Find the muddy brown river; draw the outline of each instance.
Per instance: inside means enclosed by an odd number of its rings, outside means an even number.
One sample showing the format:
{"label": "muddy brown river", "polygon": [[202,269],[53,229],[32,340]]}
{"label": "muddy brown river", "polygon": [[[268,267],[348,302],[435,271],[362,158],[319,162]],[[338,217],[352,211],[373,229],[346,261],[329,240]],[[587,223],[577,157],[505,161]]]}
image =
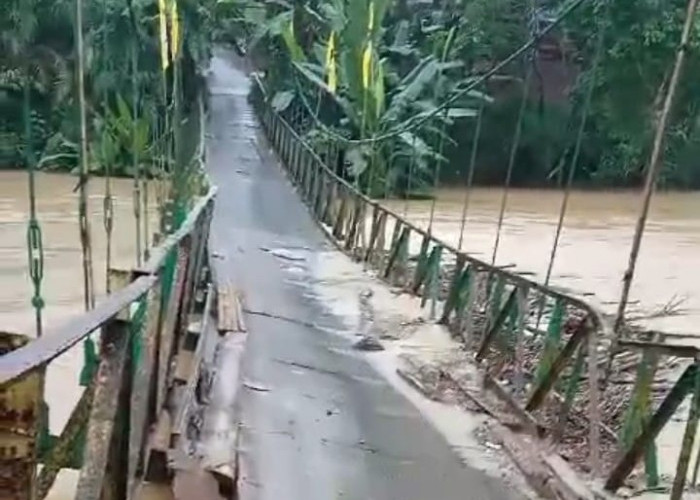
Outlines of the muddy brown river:
{"label": "muddy brown river", "polygon": [[[697,270],[700,266],[700,192],[684,193],[660,193],[655,196],[642,245],[628,310],[629,318],[642,318],[645,325],[668,331],[700,335],[697,325],[700,318],[700,284],[697,279]],[[550,284],[583,295],[606,312],[614,313],[621,291],[621,280],[627,264],[636,221],[640,206],[640,194],[634,191],[596,192],[572,192]],[[514,271],[529,274],[538,281],[544,281],[557,225],[562,197],[562,192],[550,190],[515,189],[509,193],[496,263],[500,265],[515,265]],[[496,236],[502,189],[475,189],[471,194],[464,234],[463,249],[486,261],[491,261]],[[433,218],[433,232],[447,242],[457,245],[459,241],[464,190],[442,190],[439,194]],[[389,203],[394,210],[425,228],[430,224],[431,201],[396,201]],[[672,303],[673,315],[654,318],[645,318],[662,309]]]}
{"label": "muddy brown river", "polygon": [[[37,212],[43,235],[45,270],[42,291],[46,304],[44,311],[44,330],[57,326],[83,311],[82,255],[79,237],[77,194],[74,190],[77,180],[74,176],[41,173],[37,178]],[[0,284],[0,330],[34,335],[34,317],[30,302],[32,291],[27,269],[26,227],[29,210],[27,175],[23,172],[5,171],[0,173]],[[50,412],[50,426],[52,434],[60,432],[82,391],[77,382],[82,362],[82,347],[78,346],[53,362],[48,369],[46,379],[46,391]],[[136,264],[135,223],[132,196],[132,180],[116,179],[111,182],[114,199],[114,231],[112,241],[112,267],[128,269]],[[103,214],[104,179],[93,179],[89,186],[89,211],[92,235],[95,289],[98,297],[105,292],[106,242]],[[55,500],[72,498],[77,474],[72,471],[63,471],[49,497]],[[151,210],[151,228],[155,227],[155,212]],[[156,199],[152,189],[151,200]]]}
{"label": "muddy brown river", "polygon": [[[700,195],[696,193],[669,193],[656,195],[644,239],[637,273],[632,290],[630,316],[648,315],[671,303],[677,303],[675,315],[643,320],[648,325],[679,333],[696,333],[700,318],[700,284],[696,278],[700,263]],[[553,285],[586,295],[606,311],[613,312],[619,296],[640,201],[639,192],[573,192],[552,278]],[[42,293],[46,301],[45,324],[50,328],[83,311],[81,252],[78,233],[76,177],[41,173],[37,178],[38,213],[44,237],[45,273]],[[33,314],[30,306],[31,288],[27,270],[26,227],[28,213],[27,178],[24,172],[0,172],[0,305],[0,320],[3,330],[33,334]],[[517,271],[528,271],[541,281],[546,271],[562,196],[561,192],[540,190],[512,190],[509,197],[497,261],[501,265],[515,264]],[[472,192],[462,248],[490,262],[496,234],[496,224],[502,191],[498,189],[477,189]],[[76,349],[59,358],[49,369],[46,381],[52,433],[60,431],[80,393],[77,383],[82,353]],[[113,267],[132,268],[136,258],[131,180],[115,180],[112,187],[115,200],[115,221],[113,241]],[[92,226],[95,283],[98,294],[104,294],[106,242],[102,208],[104,180],[92,180],[89,190],[90,218]],[[458,244],[464,191],[460,190],[440,190],[433,223],[433,232],[450,243]],[[428,226],[431,201],[389,201],[395,211],[424,226]],[[78,475],[64,472],[50,498],[68,498]]]}

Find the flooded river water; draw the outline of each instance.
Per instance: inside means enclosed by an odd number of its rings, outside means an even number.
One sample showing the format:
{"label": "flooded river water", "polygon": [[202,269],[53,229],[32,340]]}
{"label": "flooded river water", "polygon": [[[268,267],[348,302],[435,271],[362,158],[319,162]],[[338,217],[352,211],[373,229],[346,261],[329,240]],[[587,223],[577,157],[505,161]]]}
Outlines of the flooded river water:
{"label": "flooded river water", "polygon": [[[632,293],[631,315],[652,312],[675,300],[680,300],[681,314],[647,321],[650,325],[675,332],[696,333],[700,312],[700,284],[696,278],[700,265],[700,196],[696,193],[670,193],[656,195],[644,240]],[[572,196],[551,283],[588,296],[607,311],[614,311],[627,261],[640,200],[637,192],[575,192]],[[62,175],[42,174],[37,178],[38,214],[43,232],[45,259],[45,275],[42,294],[46,302],[45,323],[50,328],[83,311],[81,252],[78,233],[76,178]],[[28,213],[27,178],[24,172],[0,172],[0,294],[0,320],[3,330],[30,334],[34,331],[30,283],[27,271],[26,225]],[[510,193],[497,261],[500,265],[515,264],[518,271],[529,271],[541,282],[546,271],[562,196],[561,192],[534,190],[514,190]],[[83,354],[78,348],[63,356],[51,365],[46,377],[51,431],[59,433],[81,392],[77,382]],[[475,189],[471,196],[463,248],[489,262],[495,239],[501,189]],[[131,180],[114,180],[115,214],[112,266],[130,269],[136,260],[132,186]],[[103,295],[105,287],[105,236],[102,207],[104,180],[92,180],[89,191],[96,291]],[[458,244],[464,191],[459,190],[440,190],[433,225],[433,232],[450,243]],[[394,210],[424,227],[428,226],[431,201],[389,201]],[[77,475],[65,472],[51,498],[67,498]]]}
{"label": "flooded river water", "polygon": [[[79,236],[77,192],[73,192],[78,180],[72,176],[53,174],[40,174],[37,178],[37,212],[42,231],[45,262],[45,269],[42,292],[46,305],[44,312],[44,331],[58,326],[83,311],[82,255]],[[34,317],[30,302],[32,290],[27,269],[26,231],[29,208],[27,176],[25,172],[5,171],[0,173],[0,284],[0,330],[34,335]],[[78,378],[82,363],[82,347],[78,346],[53,362],[49,367],[46,378],[46,391],[50,412],[51,433],[60,433],[81,393]],[[112,267],[130,269],[136,264],[135,223],[132,197],[133,181],[125,179],[116,179],[111,182],[114,199],[114,231],[112,241]],[[95,289],[98,297],[105,292],[106,242],[103,214],[104,179],[93,179],[89,186],[89,212],[91,225]],[[49,498],[57,500],[71,498],[77,474],[71,471],[63,471]],[[151,211],[151,221],[155,214]]]}
{"label": "flooded river water", "polygon": [[[700,319],[700,284],[696,278],[700,264],[700,192],[684,193],[660,193],[655,196],[643,241],[628,309],[630,317],[646,316],[674,302],[676,315],[643,320],[646,325],[668,331],[700,335],[697,326]],[[622,277],[626,268],[641,198],[636,191],[596,192],[572,192],[550,284],[583,295],[607,312],[614,313],[621,291]],[[509,193],[496,263],[500,265],[516,265],[514,271],[528,273],[537,281],[544,282],[561,206],[562,192],[550,190],[515,189]],[[462,249],[488,262],[491,261],[496,236],[502,189],[475,189],[470,197]],[[464,190],[441,190],[438,196],[433,221],[433,233],[449,243],[458,246],[464,196]],[[406,213],[409,219],[423,227],[428,228],[432,201],[394,201],[389,203],[398,214]],[[420,243],[416,241],[412,250],[417,252]]]}

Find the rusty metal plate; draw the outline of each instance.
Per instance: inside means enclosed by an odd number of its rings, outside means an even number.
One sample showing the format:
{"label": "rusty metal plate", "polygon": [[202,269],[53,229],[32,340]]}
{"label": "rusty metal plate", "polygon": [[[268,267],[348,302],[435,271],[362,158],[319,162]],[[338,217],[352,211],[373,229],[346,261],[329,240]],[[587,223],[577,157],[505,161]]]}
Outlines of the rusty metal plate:
{"label": "rusty metal plate", "polygon": [[[40,416],[41,393],[43,385],[43,371],[31,373],[6,386],[0,388],[0,500],[22,500],[31,498],[35,474],[38,427]],[[24,345],[30,340],[27,336],[0,332],[0,356],[1,356]]]}

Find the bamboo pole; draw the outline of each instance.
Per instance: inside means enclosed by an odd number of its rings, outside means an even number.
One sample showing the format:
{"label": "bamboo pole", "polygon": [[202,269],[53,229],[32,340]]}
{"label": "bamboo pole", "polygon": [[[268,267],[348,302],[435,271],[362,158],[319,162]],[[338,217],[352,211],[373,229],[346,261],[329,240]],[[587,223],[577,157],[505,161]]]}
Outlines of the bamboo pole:
{"label": "bamboo pole", "polygon": [[86,311],[94,307],[94,287],[92,265],[92,256],[90,226],[88,214],[87,187],[89,167],[88,160],[86,101],[84,84],[85,76],[84,60],[83,7],[82,0],[75,0],[76,17],[75,22],[76,46],[78,62],[77,67],[77,77],[80,124],[80,164],[79,195],[79,212],[80,236],[82,247],[82,258],[84,289],[84,304]]}
{"label": "bamboo pole", "polygon": [[693,24],[694,15],[697,9],[698,0],[689,0],[683,29],[680,42],[677,51],[673,71],[657,126],[652,150],[647,171],[640,213],[637,222],[627,269],[623,276],[623,286],[615,321],[614,330],[617,335],[624,322],[624,316],[635,271],[642,240],[648,216],[652,196],[655,189],[657,179],[660,168],[662,150],[664,145],[665,134],[670,114],[683,67]]}

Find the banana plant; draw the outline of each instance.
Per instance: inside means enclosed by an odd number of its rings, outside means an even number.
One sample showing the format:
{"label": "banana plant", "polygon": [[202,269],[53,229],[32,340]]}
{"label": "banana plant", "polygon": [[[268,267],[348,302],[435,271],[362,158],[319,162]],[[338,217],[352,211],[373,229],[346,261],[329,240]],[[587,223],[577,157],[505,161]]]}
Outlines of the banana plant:
{"label": "banana plant", "polygon": [[[316,39],[309,51],[298,42],[299,27],[292,22],[297,18],[292,10],[281,13],[289,23],[282,21],[279,32],[295,70],[293,78],[298,83],[293,90],[286,89],[282,103],[287,105],[296,98],[306,104],[307,114],[327,116],[318,105],[314,110],[310,103],[325,104],[337,111],[329,122],[309,131],[309,136],[318,140],[329,135],[326,129],[330,124],[335,132],[349,139],[345,152],[346,174],[364,191],[373,196],[382,196],[390,192],[425,187],[437,164],[445,161],[440,144],[451,140],[445,130],[456,120],[475,116],[474,100],[487,97],[477,93],[470,93],[465,99],[441,110],[437,107],[466,81],[456,69],[461,69],[461,62],[450,60],[450,37],[443,37],[439,52],[422,56],[410,71],[402,74],[397,59],[414,56],[421,53],[413,46],[405,23],[399,23],[395,28],[382,26],[391,2],[384,0],[343,2],[339,0],[327,0],[319,4],[314,18],[323,25],[323,36]],[[421,122],[419,127],[401,127],[411,122]]]}

